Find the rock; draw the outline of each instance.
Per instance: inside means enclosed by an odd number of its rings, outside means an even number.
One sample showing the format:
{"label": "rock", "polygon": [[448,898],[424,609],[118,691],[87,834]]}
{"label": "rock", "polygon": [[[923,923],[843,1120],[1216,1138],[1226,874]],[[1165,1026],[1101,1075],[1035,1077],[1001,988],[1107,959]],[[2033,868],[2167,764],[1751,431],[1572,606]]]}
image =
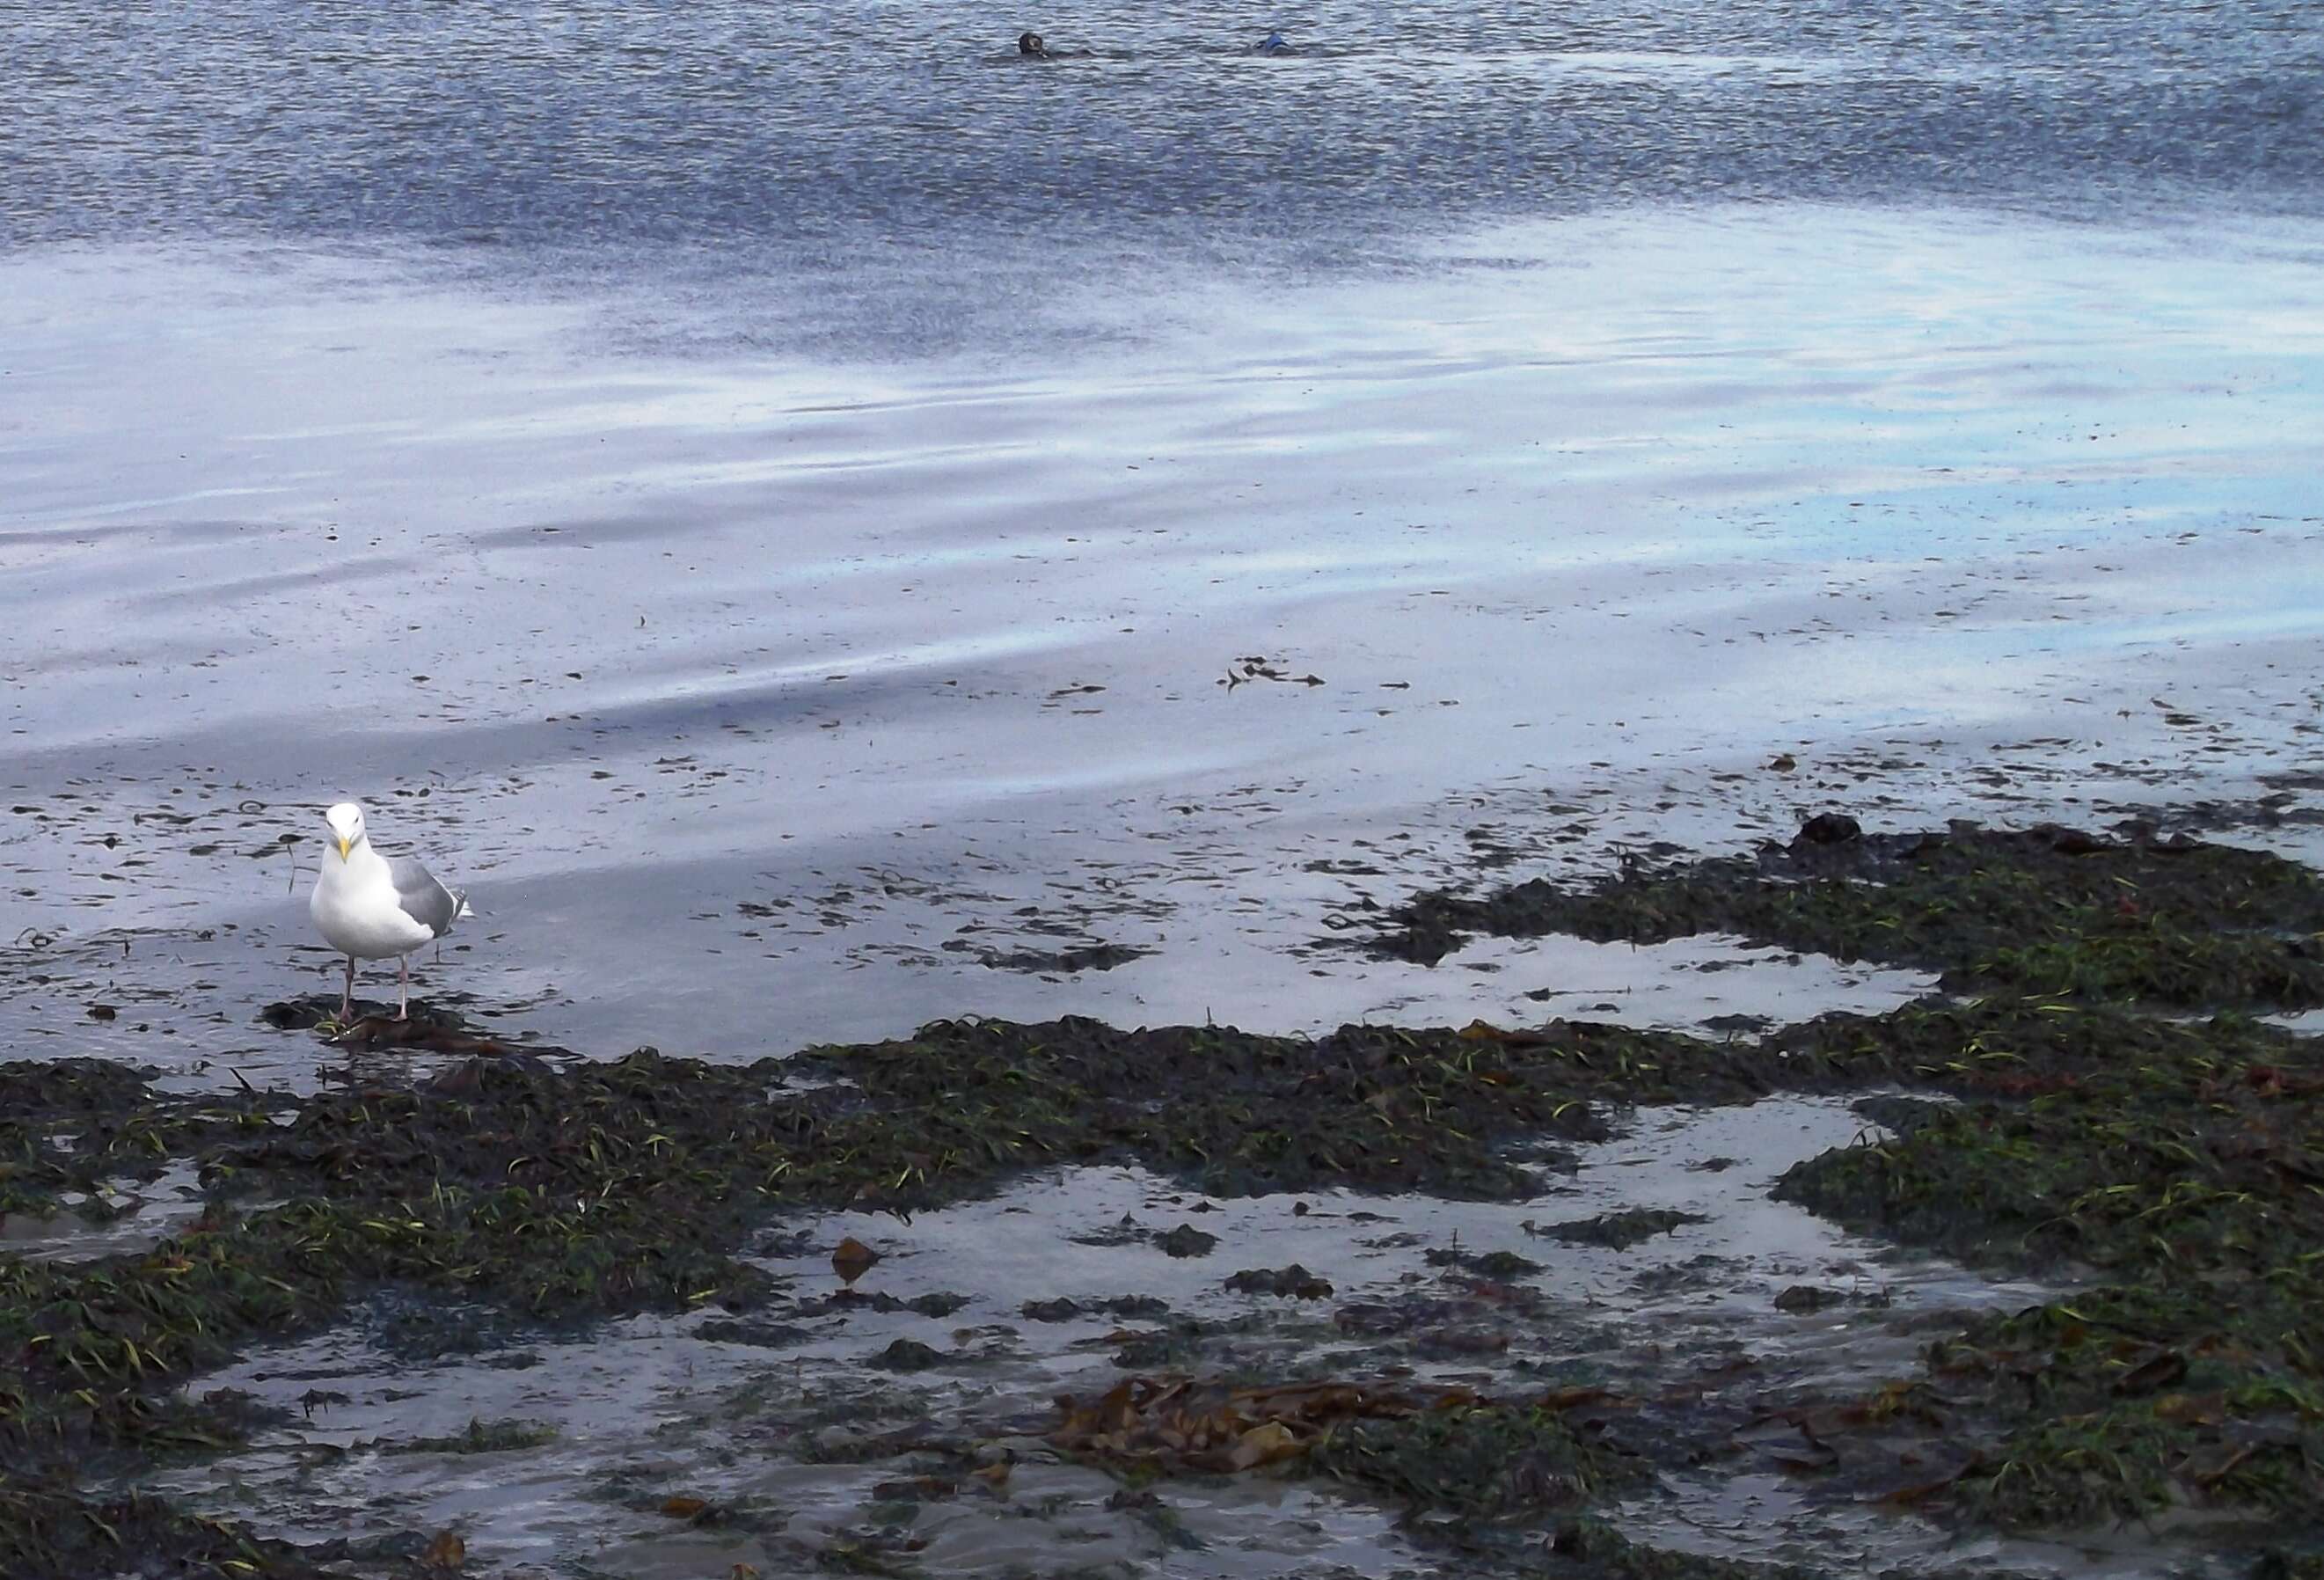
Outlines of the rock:
{"label": "rock", "polygon": [[1226,1288],[1238,1292],[1271,1295],[1305,1299],[1330,1298],[1333,1286],[1296,1263],[1280,1270],[1243,1270],[1226,1280]]}
{"label": "rock", "polygon": [[1789,1287],[1777,1295],[1774,1303],[1776,1309],[1792,1314],[1807,1314],[1844,1303],[1847,1298],[1841,1291],[1819,1287],[1802,1284]]}
{"label": "rock", "polygon": [[1194,1228],[1190,1224],[1183,1224],[1159,1237],[1157,1243],[1166,1253],[1175,1258],[1200,1257],[1208,1254],[1219,1242],[1217,1237]]}
{"label": "rock", "polygon": [[1169,1308],[1166,1301],[1152,1296],[1137,1295],[1113,1298],[1099,1303],[1098,1308],[1118,1317],[1136,1319],[1157,1319],[1168,1316]]}
{"label": "rock", "polygon": [[803,1343],[814,1336],[808,1329],[796,1325],[765,1320],[714,1318],[699,1325],[695,1330],[695,1336],[703,1340],[742,1344],[765,1348],[779,1348]]}
{"label": "rock", "polygon": [[1856,818],[1841,813],[1823,812],[1811,818],[1802,827],[1794,844],[1837,845],[1858,840],[1863,833]]}
{"label": "rock", "polygon": [[907,1338],[899,1338],[865,1363],[874,1368],[901,1372],[914,1372],[931,1369],[942,1364],[945,1358],[942,1354],[927,1345]]}

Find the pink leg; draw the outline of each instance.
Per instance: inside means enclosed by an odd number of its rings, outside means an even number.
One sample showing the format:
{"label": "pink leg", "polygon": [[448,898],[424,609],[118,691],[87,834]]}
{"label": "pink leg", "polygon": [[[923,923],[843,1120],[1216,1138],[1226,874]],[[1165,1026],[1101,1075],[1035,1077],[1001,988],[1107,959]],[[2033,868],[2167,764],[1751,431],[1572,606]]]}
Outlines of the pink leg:
{"label": "pink leg", "polygon": [[408,1001],[408,956],[399,956],[399,1021],[409,1021]]}
{"label": "pink leg", "polygon": [[343,1026],[353,1020],[352,998],[355,965],[354,956],[348,956],[346,961],[346,977],[343,996],[342,1013],[340,1019]]}

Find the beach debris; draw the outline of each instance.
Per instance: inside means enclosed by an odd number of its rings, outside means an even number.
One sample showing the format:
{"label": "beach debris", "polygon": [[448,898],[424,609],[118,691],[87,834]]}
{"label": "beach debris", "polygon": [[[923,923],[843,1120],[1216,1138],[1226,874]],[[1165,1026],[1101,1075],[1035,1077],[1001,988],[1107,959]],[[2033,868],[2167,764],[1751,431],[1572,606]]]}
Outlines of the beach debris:
{"label": "beach debris", "polygon": [[287,1030],[320,1030],[332,1047],[371,1051],[398,1050],[485,1057],[562,1054],[570,1050],[545,1044],[520,1046],[471,1031],[458,1013],[432,1004],[412,1005],[408,1020],[396,1018],[390,1006],[357,1000],[358,1013],[351,1021],[340,1021],[338,1001],[318,994],[271,1003],[260,1012],[260,1019],[274,1029]]}
{"label": "beach debris", "polygon": [[1232,1275],[1225,1281],[1225,1287],[1235,1292],[1268,1295],[1302,1299],[1329,1298],[1333,1293],[1333,1286],[1296,1262],[1287,1267],[1276,1270],[1246,1269]]}
{"label": "beach debris", "polygon": [[1536,877],[1482,897],[1430,891],[1388,911],[1367,947],[1373,955],[1434,966],[1478,934],[1519,938],[1561,933],[1594,941],[1651,945],[1710,933],[1733,934],[1751,944],[1939,972],[1948,991],[2067,994],[2084,1001],[2296,1009],[2324,1005],[2324,878],[2275,854],[2158,834],[2151,826],[2124,824],[2115,838],[2048,824],[2011,831],[1960,823],[1941,832],[1825,837],[1842,829],[1812,818],[1787,844],[1766,840],[1752,852],[1661,865],[1638,862],[1590,888]]}
{"label": "beach debris", "polygon": [[1834,845],[1853,841],[1861,837],[1861,827],[1854,818],[1837,812],[1818,813],[1805,821],[1794,839],[1794,844]]}
{"label": "beach debris", "polygon": [[1847,1303],[1848,1297],[1840,1290],[1804,1284],[1795,1284],[1786,1288],[1775,1298],[1774,1304],[1777,1310],[1794,1315],[1806,1315]]}
{"label": "beach debris", "polygon": [[1223,678],[1216,683],[1231,689],[1240,685],[1262,679],[1284,683],[1315,687],[1326,684],[1323,678],[1313,673],[1295,675],[1288,672],[1286,661],[1261,656],[1239,657],[1231,661]]}
{"label": "beach debris", "polygon": [[832,1254],[831,1266],[845,1285],[852,1286],[883,1257],[853,1235],[843,1239]]}
{"label": "beach debris", "polygon": [[1166,1254],[1177,1259],[1194,1258],[1207,1255],[1218,1243],[1218,1237],[1195,1228],[1192,1224],[1183,1224],[1177,1227],[1158,1237],[1155,1243]]}
{"label": "beach debris", "polygon": [[1550,1224],[1537,1224],[1527,1219],[1520,1225],[1527,1234],[1578,1244],[1592,1244],[1622,1252],[1648,1238],[1672,1232],[1682,1225],[1710,1221],[1702,1215],[1671,1209],[1632,1208]]}
{"label": "beach debris", "polygon": [[1065,1452],[1120,1466],[1139,1465],[1168,1472],[1241,1472],[1281,1464],[1303,1456],[1337,1423],[1360,1418],[1405,1418],[1474,1404],[1478,1396],[1466,1388],[1412,1391],[1337,1381],[1232,1390],[1190,1379],[1142,1376],[1126,1378],[1093,1400],[1061,1395],[1056,1401],[1061,1418],[1047,1440]]}
{"label": "beach debris", "polygon": [[1153,951],[1101,940],[1053,950],[1024,948],[1006,952],[988,951],[980,954],[980,963],[988,968],[1035,974],[1049,973],[1069,975],[1089,970],[1109,971],[1149,954]]}
{"label": "beach debris", "polygon": [[944,1363],[945,1355],[929,1345],[907,1338],[899,1337],[864,1363],[877,1369],[902,1372],[914,1372],[932,1369]]}

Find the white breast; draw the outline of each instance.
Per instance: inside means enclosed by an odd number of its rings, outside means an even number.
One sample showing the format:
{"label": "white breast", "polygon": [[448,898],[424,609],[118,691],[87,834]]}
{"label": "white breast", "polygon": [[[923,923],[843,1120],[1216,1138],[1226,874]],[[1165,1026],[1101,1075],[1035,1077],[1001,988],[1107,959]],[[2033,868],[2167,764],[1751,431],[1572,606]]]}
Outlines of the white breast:
{"label": "white breast", "polygon": [[337,951],[358,958],[379,959],[408,954],[430,940],[434,934],[401,909],[385,861],[364,840],[341,862],[335,848],[324,852],[321,871],[310,898],[310,916],[327,943]]}

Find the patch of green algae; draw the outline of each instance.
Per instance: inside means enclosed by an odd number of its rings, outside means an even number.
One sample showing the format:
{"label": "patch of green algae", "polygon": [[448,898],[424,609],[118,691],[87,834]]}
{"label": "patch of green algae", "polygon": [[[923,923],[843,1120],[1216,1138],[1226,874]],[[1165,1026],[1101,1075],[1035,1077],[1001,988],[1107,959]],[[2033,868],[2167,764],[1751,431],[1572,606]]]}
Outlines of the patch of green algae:
{"label": "patch of green algae", "polygon": [[2185,1006],[2315,1007],[2324,1000],[2324,878],[2273,854],[2139,833],[2116,841],[2048,827],[2017,832],[1962,828],[1941,834],[1796,839],[1745,855],[1711,858],[1666,867],[1633,866],[1593,887],[1574,889],[1536,879],[1477,899],[1432,892],[1398,909],[1371,947],[1378,953],[1433,964],[1476,933],[1526,938],[1553,933],[1647,945],[1702,933],[1738,934],[1752,942],[1939,971],[1947,987]]}
{"label": "patch of green algae", "polygon": [[[1512,1145],[1604,1136],[1614,1104],[1746,1101],[1774,1091],[1904,1087],[1944,1099],[1886,1109],[1896,1139],[1829,1153],[1786,1176],[1783,1194],[1857,1228],[1997,1267],[2073,1267],[2092,1280],[2071,1298],[1971,1325],[1932,1344],[1917,1390],[1943,1397],[1976,1455],[1937,1496],[1969,1521],[2052,1528],[2199,1503],[2298,1520],[2324,1501],[2324,1399],[2315,1313],[2324,1309],[2324,1066],[2310,1044],[2247,1018],[2324,990],[2306,950],[2323,912],[2314,876],[2274,859],[2208,846],[2114,845],[2051,832],[1794,850],[1691,878],[1628,878],[1526,914],[1593,936],[1665,937],[1707,926],[1870,957],[1935,964],[1985,999],[1925,1002],[1880,1017],[1829,1016],[1745,1045],[1563,1021],[1523,1032],[1352,1027],[1312,1041],[1197,1027],[1124,1031],[1093,1022],[936,1022],[907,1039],[732,1067],[655,1054],[558,1069],[528,1058],[474,1060],[425,1084],[193,1100],[155,1095],[135,1073],[94,1061],[0,1066],[0,1091],[23,1096],[0,1129],[0,1188],[32,1205],[102,1175],[191,1159],[211,1196],[201,1219],[150,1251],[73,1264],[1,1258],[0,1555],[26,1574],[106,1575],[111,1557],[221,1541],[218,1573],[294,1573],[295,1554],[143,1504],[124,1524],[74,1483],[88,1468],[212,1450],[242,1429],[228,1407],[180,1400],[174,1388],[251,1343],[325,1325],[370,1287],[456,1292],[534,1321],[758,1302],[766,1278],[733,1254],[751,1227],[791,1206],[914,1208],[987,1192],[1028,1169],[1131,1160],[1220,1195],[1328,1187],[1506,1198],[1535,1188]],[[1365,1424],[1318,1453],[1314,1465],[1367,1494],[1502,1524],[1567,1520],[1635,1473],[1512,1404],[1451,1418]],[[1598,1572],[1658,1573],[1655,1556],[1597,1535]],[[2200,1023],[2142,1012],[2157,1002],[2228,1007]]]}
{"label": "patch of green algae", "polygon": [[1777,1193],[1851,1225],[1996,1267],[2072,1267],[2097,1281],[2070,1298],[1976,1326],[1935,1347],[1930,1363],[1950,1393],[1973,1389],[2006,1430],[1962,1486],[1981,1516],[2007,1526],[2064,1525],[2155,1512],[2184,1501],[2304,1513],[2324,1490],[2324,1057],[2314,1043],[2233,1015],[2192,1024],[2039,1000],[1902,1012],[1872,1023],[1835,1017],[1807,1029],[1804,1041],[1910,1041],[1960,1052],[1933,1081],[1976,1100],[1921,1109],[1897,1140],[1828,1153],[1789,1172]]}

